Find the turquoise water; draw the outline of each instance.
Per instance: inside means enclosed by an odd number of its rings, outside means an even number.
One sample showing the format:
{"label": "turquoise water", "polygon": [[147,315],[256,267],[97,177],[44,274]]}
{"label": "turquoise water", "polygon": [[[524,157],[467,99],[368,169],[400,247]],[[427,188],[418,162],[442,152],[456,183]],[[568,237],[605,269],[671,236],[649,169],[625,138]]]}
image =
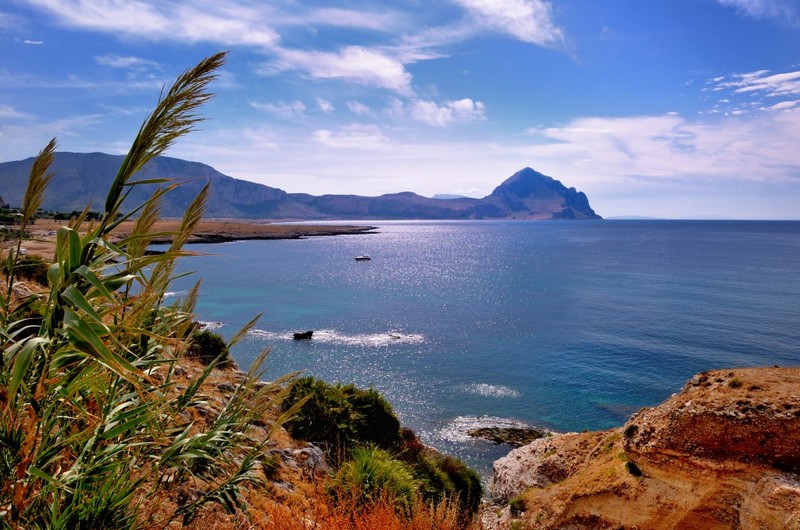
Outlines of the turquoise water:
{"label": "turquoise water", "polygon": [[[268,377],[298,370],[328,380],[375,387],[389,398],[404,423],[415,429],[426,442],[461,457],[484,472],[509,449],[466,438],[465,430],[478,425],[528,424],[564,431],[607,428],[621,424],[636,409],[663,401],[696,372],[714,368],[762,365],[797,365],[800,361],[800,222],[601,221],[592,222],[378,222],[379,234],[276,241],[255,241],[191,247],[214,255],[189,259],[182,264],[204,280],[198,312],[202,320],[222,324],[218,331],[228,337],[257,313],[264,313],[254,332],[233,351],[240,365],[247,366],[263,348],[271,348]],[[311,342],[292,341],[292,331],[316,330]],[[178,293],[195,281],[180,280],[174,287]],[[356,262],[354,255],[371,254],[372,261]]]}

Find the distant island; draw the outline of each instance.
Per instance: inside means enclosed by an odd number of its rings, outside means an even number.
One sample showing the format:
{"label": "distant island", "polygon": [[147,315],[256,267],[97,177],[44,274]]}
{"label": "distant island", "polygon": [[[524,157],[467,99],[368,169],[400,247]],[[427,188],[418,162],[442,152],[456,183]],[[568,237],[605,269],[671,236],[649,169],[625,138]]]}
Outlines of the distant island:
{"label": "distant island", "polygon": [[[371,197],[352,195],[326,195],[316,196],[304,193],[288,193],[279,189],[227,176],[205,164],[160,155],[145,167],[138,178],[167,178],[187,182],[166,196],[161,210],[165,217],[178,217],[205,183],[212,183],[206,216],[212,218],[299,220],[324,220],[429,219],[433,220],[508,219],[548,220],[562,219],[593,220],[601,219],[590,206],[586,195],[530,168],[520,170],[502,183],[489,195],[480,199],[443,195],[431,199],[411,192],[404,192]],[[100,153],[58,152],[52,167],[55,175],[42,206],[46,209],[60,211],[82,210],[88,202],[98,206],[104,203],[103,191],[108,188],[124,157]],[[0,163],[0,180],[3,184],[3,199],[10,205],[21,204],[33,157],[24,160]],[[152,192],[144,186],[133,188],[127,200],[130,204],[140,204]]]}

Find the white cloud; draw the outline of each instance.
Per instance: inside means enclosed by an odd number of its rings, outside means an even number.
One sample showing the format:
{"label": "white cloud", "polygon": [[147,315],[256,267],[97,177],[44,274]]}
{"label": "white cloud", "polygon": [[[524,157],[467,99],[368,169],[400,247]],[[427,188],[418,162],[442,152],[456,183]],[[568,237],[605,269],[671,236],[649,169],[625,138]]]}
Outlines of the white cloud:
{"label": "white cloud", "polygon": [[408,23],[406,15],[396,10],[376,11],[371,6],[371,10],[363,10],[359,11],[347,9],[335,8],[312,9],[306,12],[288,15],[281,15],[276,18],[276,23],[282,25],[314,26],[321,25],[385,32],[397,32],[398,27],[406,27]]}
{"label": "white cloud", "polygon": [[774,105],[768,108],[770,110],[784,110],[793,108],[799,104],[800,104],[800,100],[794,100],[790,101],[783,101]]}
{"label": "white cloud", "polygon": [[348,109],[353,113],[357,115],[367,115],[371,113],[371,109],[366,105],[358,101],[348,101],[347,104]]}
{"label": "white cloud", "polygon": [[767,70],[759,70],[751,72],[734,74],[729,76],[715,78],[707,82],[705,90],[716,92],[727,92],[726,97],[717,100],[717,104],[708,113],[716,113],[725,112],[735,114],[742,114],[757,111],[783,110],[794,105],[800,93],[800,71],[773,73]]}
{"label": "white cloud", "polygon": [[508,34],[521,41],[547,47],[560,47],[564,45],[565,37],[562,29],[555,24],[552,19],[552,8],[550,3],[540,0],[454,0],[470,12],[477,22],[496,31]]}
{"label": "white cloud", "polygon": [[348,46],[335,53],[297,50],[281,50],[279,61],[274,65],[278,70],[293,69],[302,70],[315,79],[337,79],[350,81],[365,85],[388,89],[402,95],[412,94],[411,83],[411,74],[407,72],[402,62],[379,51],[359,46]]}
{"label": "white cloud", "polygon": [[200,0],[191,3],[153,2],[142,0],[28,0],[28,3],[55,16],[63,25],[114,34],[182,42],[214,42],[229,45],[249,45],[265,47],[275,46],[280,38],[268,22],[271,10],[239,2]]}
{"label": "white cloud", "polygon": [[564,126],[536,131],[541,140],[526,149],[532,158],[546,159],[560,167],[560,174],[570,176],[584,173],[601,182],[618,182],[639,180],[679,182],[699,179],[720,182],[763,180],[778,181],[800,178],[800,161],[793,146],[800,134],[800,112],[763,113],[755,118],[741,119],[734,116],[712,121],[691,121],[679,116],[671,115],[612,118],[599,117],[578,119]]}
{"label": "white cloud", "polygon": [[455,101],[449,101],[441,106],[432,101],[416,100],[411,105],[411,114],[413,118],[435,126],[446,126],[453,122],[460,122],[481,120],[485,119],[485,105],[481,102],[467,98]]}
{"label": "white cloud", "polygon": [[355,124],[348,126],[343,126],[336,132],[325,129],[314,131],[313,137],[316,141],[329,147],[346,149],[373,150],[377,149],[382,150],[387,148],[389,141],[383,134],[377,126]]}
{"label": "white cloud", "polygon": [[0,12],[0,28],[15,28],[20,25],[17,17],[6,13]]}
{"label": "white cloud", "polygon": [[295,120],[300,119],[305,116],[306,105],[300,101],[295,100],[295,101],[289,103],[281,101],[277,103],[265,103],[251,102],[250,105],[254,108],[283,119],[290,120]]}
{"label": "white cloud", "polygon": [[333,112],[334,108],[333,104],[329,101],[322,98],[317,97],[316,100],[318,106],[321,111],[325,113],[329,113]]}
{"label": "white cloud", "polygon": [[800,71],[782,73],[769,75],[769,70],[760,70],[741,74],[734,74],[729,78],[725,78],[717,84],[715,88],[728,89],[732,89],[736,92],[740,93],[749,92],[760,92],[770,96],[779,96],[789,94],[800,94]]}
{"label": "white cloud", "polygon": [[121,56],[113,54],[109,54],[95,57],[95,62],[100,65],[123,69],[159,66],[157,62],[149,60],[130,56]]}
{"label": "white cloud", "polygon": [[722,6],[734,8],[741,15],[757,19],[775,19],[787,23],[796,24],[800,19],[800,3],[795,0],[717,0]]}
{"label": "white cloud", "polygon": [[0,119],[30,119],[31,115],[24,113],[19,111],[13,107],[8,105],[0,104]]}
{"label": "white cloud", "polygon": [[42,40],[31,40],[27,39],[23,41],[24,44],[29,45],[40,45],[44,44],[44,41]]}

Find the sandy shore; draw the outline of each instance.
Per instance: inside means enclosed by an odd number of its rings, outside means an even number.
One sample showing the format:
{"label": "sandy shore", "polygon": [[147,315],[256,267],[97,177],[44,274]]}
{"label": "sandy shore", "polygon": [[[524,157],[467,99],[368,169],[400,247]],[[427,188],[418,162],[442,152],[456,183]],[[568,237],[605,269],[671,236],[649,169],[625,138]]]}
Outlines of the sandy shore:
{"label": "sandy shore", "polygon": [[[377,227],[365,225],[336,225],[276,224],[255,220],[223,219],[201,220],[188,243],[208,243],[258,239],[294,239],[317,236],[373,233]],[[54,255],[56,232],[60,227],[66,225],[66,221],[56,221],[39,219],[29,230],[33,238],[24,241],[22,246],[32,255],[37,255],[47,259],[52,259]],[[179,219],[166,219],[157,222],[152,231],[154,233],[176,231],[181,223]],[[114,232],[116,240],[129,235],[133,226],[133,222],[124,222]],[[157,237],[153,242],[166,243],[172,239],[166,235]],[[6,242],[3,247],[9,247],[13,242]]]}

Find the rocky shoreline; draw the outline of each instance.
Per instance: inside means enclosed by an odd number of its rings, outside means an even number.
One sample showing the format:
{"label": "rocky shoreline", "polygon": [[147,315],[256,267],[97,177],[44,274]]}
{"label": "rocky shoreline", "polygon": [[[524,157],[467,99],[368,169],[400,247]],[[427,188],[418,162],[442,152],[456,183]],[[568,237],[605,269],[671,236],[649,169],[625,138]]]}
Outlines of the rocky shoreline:
{"label": "rocky shoreline", "polygon": [[751,368],[704,372],[691,379],[682,391],[659,406],[640,410],[624,426],[606,431],[563,434],[542,438],[515,450],[495,462],[489,500],[482,515],[483,528],[494,530],[510,528],[633,529],[680,529],[800,528],[800,368]]}

